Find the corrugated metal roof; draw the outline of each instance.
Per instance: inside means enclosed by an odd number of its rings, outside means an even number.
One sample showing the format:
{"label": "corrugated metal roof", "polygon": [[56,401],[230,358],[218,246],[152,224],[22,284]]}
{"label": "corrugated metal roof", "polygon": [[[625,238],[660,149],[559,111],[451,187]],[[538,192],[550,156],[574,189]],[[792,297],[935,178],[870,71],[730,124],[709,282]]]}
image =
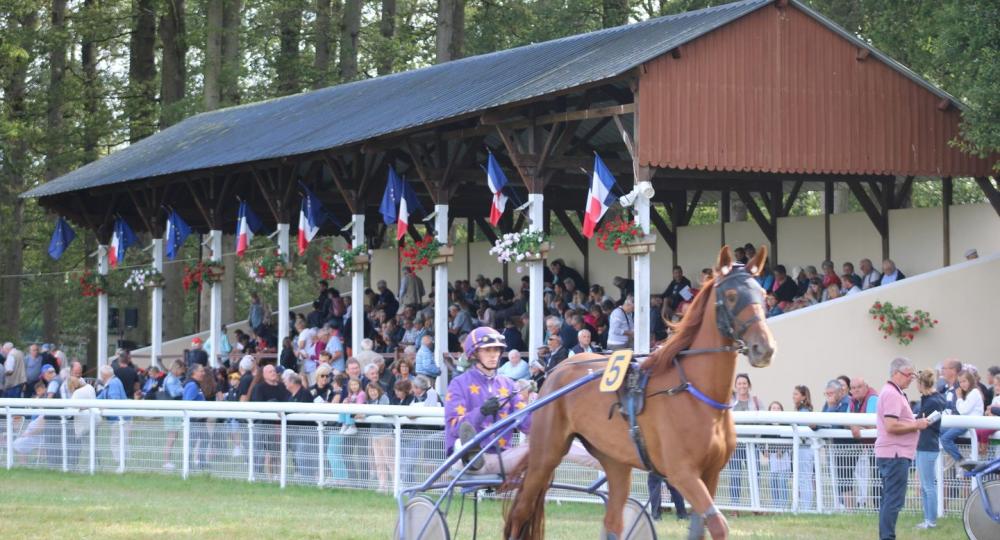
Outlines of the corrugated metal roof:
{"label": "corrugated metal roof", "polygon": [[341,147],[385,135],[612,78],[765,5],[774,0],[748,0],[445,63],[416,70],[345,84],[287,97],[199,114],[25,193],[23,197],[39,197],[158,176],[299,154]]}

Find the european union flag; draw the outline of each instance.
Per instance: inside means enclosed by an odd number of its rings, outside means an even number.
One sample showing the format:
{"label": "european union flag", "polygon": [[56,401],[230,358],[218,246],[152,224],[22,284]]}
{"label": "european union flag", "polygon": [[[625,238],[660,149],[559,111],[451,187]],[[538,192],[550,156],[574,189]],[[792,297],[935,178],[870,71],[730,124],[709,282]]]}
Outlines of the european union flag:
{"label": "european union flag", "polygon": [[75,232],[64,218],[60,216],[57,220],[55,228],[48,249],[48,253],[52,259],[57,260],[61,257],[75,238]]}
{"label": "european union flag", "polygon": [[171,210],[168,218],[165,236],[166,244],[166,253],[169,260],[174,260],[187,237],[191,234],[191,230],[189,226],[175,210]]}
{"label": "european union flag", "polygon": [[388,225],[396,225],[398,218],[398,211],[400,199],[404,197],[406,198],[408,210],[411,216],[417,214],[425,215],[426,213],[417,196],[415,191],[409,183],[399,177],[394,168],[390,166],[386,188],[379,209],[383,217],[384,223]]}

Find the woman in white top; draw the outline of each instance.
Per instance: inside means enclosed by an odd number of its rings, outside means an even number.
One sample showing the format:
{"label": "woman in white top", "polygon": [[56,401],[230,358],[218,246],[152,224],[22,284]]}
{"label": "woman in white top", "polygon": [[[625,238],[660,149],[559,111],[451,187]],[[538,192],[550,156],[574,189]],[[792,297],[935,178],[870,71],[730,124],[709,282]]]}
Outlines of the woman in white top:
{"label": "woman in white top", "polygon": [[[958,414],[966,416],[984,416],[984,401],[982,393],[979,388],[975,377],[970,370],[964,370],[958,375],[959,387],[956,394],[956,409]],[[961,428],[950,428],[941,430],[940,439],[942,450],[954,461],[950,463],[945,459],[945,469],[958,462],[962,459],[962,455],[957,446],[956,439],[967,434],[968,430]]]}
{"label": "woman in white top", "polygon": [[[68,465],[71,470],[77,465],[79,458],[84,446],[82,441],[90,434],[90,415],[81,410],[79,414],[74,418],[73,425],[73,430],[67,445],[68,455]],[[82,378],[71,376],[67,381],[67,388],[71,395],[71,399],[75,400],[82,399],[96,399],[96,389]],[[100,417],[96,418],[99,422]]]}

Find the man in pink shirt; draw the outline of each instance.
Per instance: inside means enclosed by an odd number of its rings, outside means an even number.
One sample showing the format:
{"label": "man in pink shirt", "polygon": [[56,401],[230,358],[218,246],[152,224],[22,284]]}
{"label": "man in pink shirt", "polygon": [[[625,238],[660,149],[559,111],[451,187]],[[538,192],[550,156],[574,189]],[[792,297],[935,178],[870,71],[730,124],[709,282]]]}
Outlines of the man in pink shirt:
{"label": "man in pink shirt", "polygon": [[910,466],[915,455],[919,432],[929,426],[926,418],[915,419],[904,391],[911,383],[915,374],[912,362],[908,358],[897,357],[890,364],[890,379],[881,390],[877,402],[876,418],[877,436],[875,444],[876,463],[883,483],[879,515],[879,538],[883,540],[894,540],[897,517],[904,503]]}

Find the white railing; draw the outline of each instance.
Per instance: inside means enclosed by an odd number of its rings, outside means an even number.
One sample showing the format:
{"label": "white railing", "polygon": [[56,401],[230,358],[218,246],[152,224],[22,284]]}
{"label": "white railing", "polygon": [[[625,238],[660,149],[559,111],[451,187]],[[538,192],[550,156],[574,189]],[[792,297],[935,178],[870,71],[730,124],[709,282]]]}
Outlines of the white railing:
{"label": "white railing", "polygon": [[[284,487],[287,483],[383,490],[394,493],[418,484],[443,461],[443,408],[326,404],[148,401],[0,399],[0,455],[6,467],[35,467],[88,473],[139,471],[182,475],[201,474],[251,481],[273,481]],[[736,412],[738,447],[721,477],[716,496],[720,508],[773,512],[876,512],[880,484],[873,456],[874,414],[767,412]],[[970,488],[968,480],[943,475],[940,458],[937,465],[939,513],[956,513]],[[1000,418],[945,416],[942,428],[1000,429]],[[588,485],[600,472],[568,464],[556,471],[559,482]],[[633,497],[647,499],[646,474],[636,471],[633,476]],[[905,505],[908,511],[920,511],[920,499],[915,476]],[[359,430],[353,435],[339,432],[345,415],[356,416]],[[554,492],[552,498],[593,501],[577,492]],[[980,458],[974,432],[970,431],[972,445],[963,448],[970,458]],[[862,426],[862,441],[855,441],[845,426]],[[839,426],[814,429],[809,426]]]}

